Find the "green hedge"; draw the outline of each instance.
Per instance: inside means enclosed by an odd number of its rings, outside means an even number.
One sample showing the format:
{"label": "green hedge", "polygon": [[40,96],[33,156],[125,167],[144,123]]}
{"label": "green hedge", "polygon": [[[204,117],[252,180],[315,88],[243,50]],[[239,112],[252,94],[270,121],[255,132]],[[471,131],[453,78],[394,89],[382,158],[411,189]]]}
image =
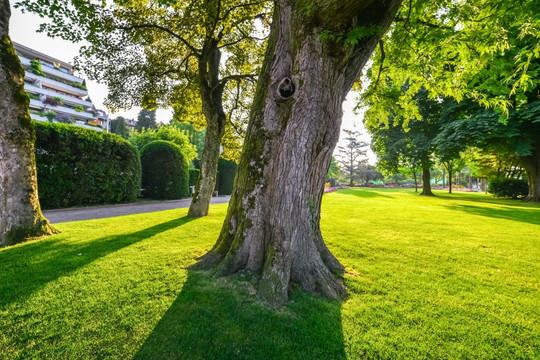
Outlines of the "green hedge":
{"label": "green hedge", "polygon": [[200,170],[198,169],[191,168],[190,170],[189,168],[189,186],[196,186],[196,184],[198,180],[200,174]]}
{"label": "green hedge", "polygon": [[141,182],[141,166],[137,150],[121,137],[115,135],[66,124],[35,122],[36,134],[35,152],[38,177],[39,198],[41,205],[44,209],[79,206],[132,202],[136,200],[139,194]]}
{"label": "green hedge", "polygon": [[219,157],[218,166],[219,177],[217,183],[220,185],[218,186],[220,195],[228,195],[232,194],[233,187],[234,183],[234,180],[236,173],[238,165],[233,161],[226,160]]}
{"label": "green hedge", "polygon": [[527,196],[528,194],[528,184],[526,180],[514,179],[506,179],[496,178],[489,181],[488,188],[488,192],[492,194],[497,197],[510,197],[514,199]]}
{"label": "green hedge", "polygon": [[142,174],[142,184],[144,196],[159,199],[177,199],[189,196],[189,181],[188,162],[179,146],[169,141],[157,140],[149,143],[143,147],[141,152]]}

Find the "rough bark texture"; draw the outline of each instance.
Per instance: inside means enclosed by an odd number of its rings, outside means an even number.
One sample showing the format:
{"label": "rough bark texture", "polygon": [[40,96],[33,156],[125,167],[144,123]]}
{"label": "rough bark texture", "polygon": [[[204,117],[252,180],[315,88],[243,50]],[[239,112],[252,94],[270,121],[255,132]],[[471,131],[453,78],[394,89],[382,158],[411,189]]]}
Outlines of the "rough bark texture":
{"label": "rough bark texture", "polygon": [[531,155],[526,157],[522,158],[522,164],[526,171],[528,182],[529,187],[529,191],[528,196],[523,199],[523,201],[536,202],[540,202],[540,142],[537,142],[533,150]]}
{"label": "rough bark texture", "polygon": [[[401,0],[369,1],[354,1],[330,0],[307,3],[289,0],[277,0],[268,48],[253,105],[243,151],[227,215],[219,238],[212,250],[195,265],[194,269],[211,269],[219,276],[246,270],[260,274],[257,296],[274,308],[280,307],[287,301],[290,284],[296,284],[303,290],[338,299],[345,295],[345,288],[338,274],[345,269],[324,244],[319,226],[321,202],[324,186],[324,181],[339,134],[342,115],[342,102],[384,32],[390,24]],[[344,45],[342,40],[323,40],[321,33],[324,29],[339,35],[359,26],[379,26],[380,33],[364,37],[355,45]]]}
{"label": "rough bark texture", "polygon": [[205,145],[201,161],[201,167],[193,198],[188,212],[188,216],[193,217],[198,217],[207,216],[212,195],[214,191],[216,180],[221,141],[225,131],[225,126],[226,116],[223,109],[222,99],[224,86],[225,84],[219,80],[219,75],[220,53],[217,40],[209,39],[206,42],[199,60],[199,85],[204,115],[206,119],[207,125],[205,139]]}
{"label": "rough bark texture", "polygon": [[34,145],[35,135],[28,111],[29,100],[24,89],[24,72],[8,35],[10,11],[9,1],[4,0],[0,12],[0,87],[1,91],[0,102],[0,246],[5,246],[20,242],[27,238],[50,234],[55,231],[41,213],[37,191],[37,180],[34,153]]}
{"label": "rough bark texture", "polygon": [[419,195],[426,196],[434,196],[431,189],[431,183],[430,185],[431,179],[430,168],[428,167],[423,167],[422,170],[422,183],[423,181],[422,187],[422,191]]}

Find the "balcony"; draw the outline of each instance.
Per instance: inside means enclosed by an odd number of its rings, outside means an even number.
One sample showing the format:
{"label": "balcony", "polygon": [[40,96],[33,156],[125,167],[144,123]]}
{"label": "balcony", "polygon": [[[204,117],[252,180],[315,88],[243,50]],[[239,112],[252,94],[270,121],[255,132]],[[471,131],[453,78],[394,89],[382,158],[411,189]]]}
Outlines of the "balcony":
{"label": "balcony", "polygon": [[30,106],[38,107],[42,109],[46,109],[47,112],[51,110],[55,112],[60,115],[67,115],[72,116],[76,118],[88,120],[94,120],[98,117],[88,112],[79,112],[73,109],[60,105],[56,106],[46,105],[42,101],[38,100],[30,99]]}
{"label": "balcony", "polygon": [[73,97],[62,94],[56,93],[56,92],[40,88],[40,87],[26,83],[25,82],[24,87],[27,92],[37,93],[41,95],[45,95],[53,97],[59,97],[63,98],[65,103],[76,106],[76,105],[80,105],[84,107],[93,107],[93,103]]}
{"label": "balcony", "polygon": [[[27,70],[25,74],[25,78],[34,81],[40,81],[42,84],[54,89],[72,94],[75,96],[87,96],[89,91],[80,89],[64,83],[35,74]],[[58,97],[58,94],[54,95]]]}
{"label": "balcony", "polygon": [[[69,82],[77,83],[82,84],[83,80],[82,79],[71,74],[68,74],[42,63],[42,71],[46,74],[50,76],[65,80]],[[19,58],[20,60],[22,65],[25,66],[30,67],[31,65],[31,60],[27,58],[20,56]]]}

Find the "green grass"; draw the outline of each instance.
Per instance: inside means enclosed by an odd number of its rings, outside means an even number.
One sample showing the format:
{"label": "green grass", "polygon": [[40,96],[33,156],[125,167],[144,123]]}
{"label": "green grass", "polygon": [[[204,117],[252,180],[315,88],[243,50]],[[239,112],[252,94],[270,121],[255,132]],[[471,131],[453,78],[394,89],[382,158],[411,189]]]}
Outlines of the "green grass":
{"label": "green grass", "polygon": [[217,238],[227,205],[212,206],[212,216],[201,219],[187,219],[185,209],[97,220],[57,224],[62,233],[45,239],[0,250],[0,359],[359,359],[363,358],[406,359],[529,359],[540,358],[540,205],[507,200],[497,200],[481,194],[445,194],[439,191],[436,198],[420,197],[407,190],[379,190],[351,189],[325,195],[322,218],[322,232],[331,250],[346,267],[347,301],[339,303],[297,292],[292,294],[292,301],[279,311],[269,310],[254,300],[254,289],[246,275],[213,280],[202,273],[185,271],[185,267],[210,248]]}

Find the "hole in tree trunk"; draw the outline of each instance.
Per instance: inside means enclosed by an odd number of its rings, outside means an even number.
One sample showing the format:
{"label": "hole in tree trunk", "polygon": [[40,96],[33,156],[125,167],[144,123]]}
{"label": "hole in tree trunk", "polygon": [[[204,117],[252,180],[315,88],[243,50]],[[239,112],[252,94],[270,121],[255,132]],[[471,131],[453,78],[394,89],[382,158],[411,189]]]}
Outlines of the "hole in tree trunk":
{"label": "hole in tree trunk", "polygon": [[279,97],[283,99],[287,99],[291,97],[294,94],[295,90],[295,86],[294,82],[289,78],[287,77],[283,79],[282,79],[278,86],[278,93]]}

